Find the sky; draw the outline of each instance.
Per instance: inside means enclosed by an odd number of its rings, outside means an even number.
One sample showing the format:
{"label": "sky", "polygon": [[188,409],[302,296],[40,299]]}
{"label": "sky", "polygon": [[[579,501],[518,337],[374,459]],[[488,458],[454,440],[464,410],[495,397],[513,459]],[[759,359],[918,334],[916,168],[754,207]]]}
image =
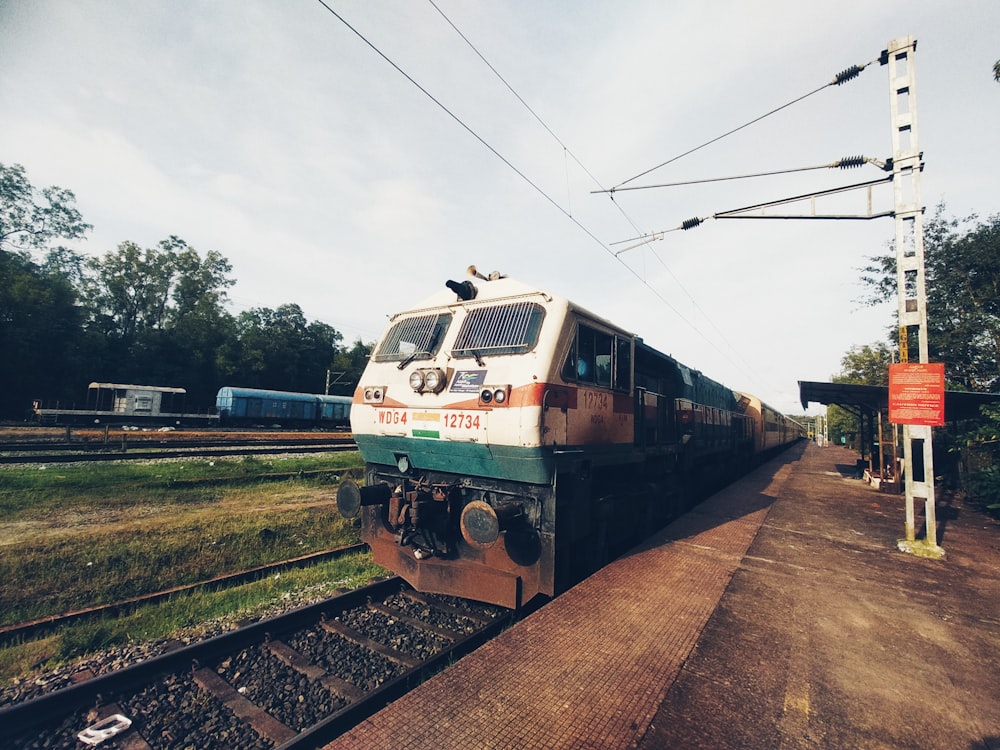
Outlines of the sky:
{"label": "sky", "polygon": [[[888,70],[876,61],[891,40],[913,36],[918,143],[925,156],[919,195],[929,218],[941,203],[949,217],[999,212],[1000,90],[991,69],[1000,56],[1000,4],[992,0],[812,0],[679,0],[646,2],[395,0],[216,0],[212,2],[132,0],[0,0],[0,164],[22,164],[32,185],[68,188],[92,231],[74,248],[100,257],[128,240],[147,248],[174,234],[203,254],[216,250],[233,266],[230,311],[296,303],[307,318],[331,324],[350,343],[378,339],[389,314],[415,305],[475,264],[481,271],[498,271],[569,298],[733,389],[751,392],[786,413],[801,414],[797,381],[826,381],[841,371],[841,358],[852,348],[883,341],[894,322],[895,305],[865,306],[860,270],[870,257],[886,253],[895,231],[892,219],[858,221],[709,219],[695,229],[671,232],[688,219],[877,178],[884,173],[874,166],[614,192],[606,190],[816,167],[859,154],[883,161],[892,155]],[[816,200],[817,213],[865,213],[864,192]],[[873,211],[892,209],[891,186],[872,191]],[[838,87],[826,85],[852,65],[866,66],[857,78]],[[659,238],[633,248],[628,239],[659,232]]]}

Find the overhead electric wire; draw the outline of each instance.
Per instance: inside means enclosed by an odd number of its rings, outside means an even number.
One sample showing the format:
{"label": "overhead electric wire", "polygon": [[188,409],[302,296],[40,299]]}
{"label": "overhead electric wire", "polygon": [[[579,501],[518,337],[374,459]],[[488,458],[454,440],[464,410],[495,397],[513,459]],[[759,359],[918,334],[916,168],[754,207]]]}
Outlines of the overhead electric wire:
{"label": "overhead electric wire", "polygon": [[[495,67],[437,5],[433,0],[427,0],[430,4],[513,95],[563,149],[564,153],[571,157],[575,162],[601,190],[596,192],[606,192],[604,186],[545,122],[541,117],[510,84]],[[616,208],[635,230],[639,231],[637,226],[620,205],[616,204]]]}
{"label": "overhead electric wire", "polygon": [[790,216],[768,215],[739,215],[747,212],[801,201],[863,188],[870,188],[893,180],[892,174],[877,179],[798,195],[787,198],[772,200],[748,206],[716,212],[704,217],[695,217],[684,221],[679,225],[670,229],[650,233],[609,243],[611,246],[631,242],[636,243],[615,252],[616,256],[635,248],[663,238],[665,234],[672,232],[693,229],[710,219],[785,219],[789,218],[804,219],[857,219],[866,220],[893,215],[892,210],[866,216],[860,215],[798,215]]}
{"label": "overhead electric wire", "polygon": [[829,82],[780,106],[710,140],[673,157],[661,163],[627,179],[610,189],[611,198],[617,190],[637,179],[717,142],[793,105],[833,85],[840,85],[856,77],[868,66],[881,60],[877,58],[862,65],[854,65],[838,74]]}
{"label": "overhead electric wire", "polygon": [[473,137],[492,153],[544,198],[574,223],[592,239],[607,250],[603,242],[577,220],[554,199],[498,151],[472,128],[391,59],[348,22],[345,18],[338,13],[324,0],[316,0],[381,58],[390,65]]}
{"label": "overhead electric wire", "polygon": [[848,157],[826,164],[747,174],[690,180],[674,182],[618,188],[607,190],[592,191],[592,194],[615,191],[628,191],[681,186],[772,176],[825,169],[845,169],[860,166],[864,163],[872,163],[885,168],[884,163],[869,157],[859,156],[855,157]]}
{"label": "overhead electric wire", "polygon": [[[438,99],[377,47],[324,0],[316,0],[322,6],[373,51],[407,80],[523,180],[629,271],[634,277],[648,289],[715,350],[727,359],[732,360],[728,352],[724,351],[668,300],[639,275],[637,271],[626,263],[601,240],[526,175]],[[706,317],[731,350],[736,351],[715,324]],[[654,256],[671,274],[680,286],[680,282],[654,251]],[[704,315],[692,296],[684,290],[696,308]],[[744,364],[750,366],[749,362],[743,357]],[[632,221],[626,216],[632,226],[637,229]],[[557,141],[562,142],[553,134]]]}
{"label": "overhead electric wire", "polygon": [[[564,153],[570,156],[601,190],[593,192],[609,192],[603,185],[542,119],[526,101],[445,13],[435,4],[434,0],[427,0],[431,5],[503,84],[563,149]],[[652,254],[672,278],[697,311],[701,313],[731,351],[736,351],[723,332],[700,307],[697,302],[674,272],[655,251],[651,250]],[[618,257],[625,251],[612,252],[614,257],[655,294],[686,323],[718,351],[726,356],[725,352],[715,347],[714,343],[691,322],[686,319],[674,306],[665,300],[643,279],[629,266]],[[612,201],[616,208],[635,230],[639,231],[638,227],[617,201]],[[750,366],[748,361],[741,357],[745,365]]]}

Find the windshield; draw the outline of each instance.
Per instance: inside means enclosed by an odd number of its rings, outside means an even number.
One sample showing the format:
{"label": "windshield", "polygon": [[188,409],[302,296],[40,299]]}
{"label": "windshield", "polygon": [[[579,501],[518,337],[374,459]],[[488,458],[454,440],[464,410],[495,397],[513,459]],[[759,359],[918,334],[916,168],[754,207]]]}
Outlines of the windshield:
{"label": "windshield", "polygon": [[382,341],[373,359],[380,362],[402,360],[427,359],[433,357],[437,352],[452,319],[451,313],[432,313],[424,315],[408,318],[399,321],[391,327]]}

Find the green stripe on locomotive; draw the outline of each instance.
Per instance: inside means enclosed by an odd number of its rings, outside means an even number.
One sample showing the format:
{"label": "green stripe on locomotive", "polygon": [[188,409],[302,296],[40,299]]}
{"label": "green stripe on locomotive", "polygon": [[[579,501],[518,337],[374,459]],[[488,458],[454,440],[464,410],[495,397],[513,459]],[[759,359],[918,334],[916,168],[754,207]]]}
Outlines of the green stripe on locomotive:
{"label": "green stripe on locomotive", "polygon": [[518,481],[533,484],[551,484],[555,465],[552,454],[539,446],[527,447],[465,442],[445,441],[409,437],[356,434],[355,441],[366,463],[395,466],[400,455],[406,455],[411,465],[418,471],[436,471],[465,476],[479,476]]}

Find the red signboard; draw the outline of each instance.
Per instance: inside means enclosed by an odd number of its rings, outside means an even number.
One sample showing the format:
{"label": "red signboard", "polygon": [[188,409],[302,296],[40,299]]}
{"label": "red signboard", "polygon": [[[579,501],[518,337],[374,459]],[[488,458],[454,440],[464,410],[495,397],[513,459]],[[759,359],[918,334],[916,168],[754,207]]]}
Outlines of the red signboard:
{"label": "red signboard", "polygon": [[901,363],[889,365],[889,422],[896,424],[935,426],[945,425],[944,404],[944,363]]}

